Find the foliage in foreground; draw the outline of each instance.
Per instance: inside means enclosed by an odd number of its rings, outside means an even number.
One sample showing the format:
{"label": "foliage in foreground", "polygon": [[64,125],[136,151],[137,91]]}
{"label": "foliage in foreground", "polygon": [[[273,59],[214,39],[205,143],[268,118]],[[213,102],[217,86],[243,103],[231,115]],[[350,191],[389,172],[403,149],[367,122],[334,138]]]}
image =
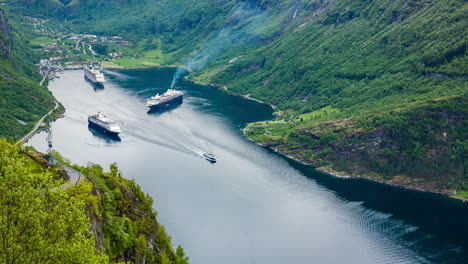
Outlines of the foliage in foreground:
{"label": "foliage in foreground", "polygon": [[101,252],[96,250],[94,236],[90,229],[90,220],[86,209],[87,205],[93,201],[91,191],[93,186],[87,182],[66,188],[62,186],[63,182],[53,179],[51,172],[41,169],[25,155],[19,151],[17,146],[7,142],[4,138],[0,138],[0,262],[7,263],[107,263],[107,257]]}
{"label": "foliage in foreground", "polygon": [[[0,263],[122,263],[189,264],[189,259],[180,245],[176,250],[172,245],[171,238],[166,232],[164,227],[157,222],[156,213],[152,207],[152,198],[144,194],[136,183],[122,178],[116,164],[111,164],[110,173],[104,173],[102,167],[92,164],[86,167],[74,166],[88,176],[91,181],[83,180],[78,184],[65,183],[56,173],[62,171],[57,168],[45,168],[38,161],[42,159],[40,153],[28,152],[31,157],[24,151],[4,138],[0,138]],[[63,157],[55,153],[63,161]]]}
{"label": "foliage in foreground", "polygon": [[[131,181],[123,178],[115,163],[110,165],[110,172],[106,173],[100,165],[90,164],[85,167],[74,165],[74,168],[82,172],[94,185],[94,193],[100,198],[97,206],[91,211],[98,211],[92,214],[97,223],[102,223],[102,230],[95,231],[98,246],[104,249],[112,261],[130,263],[183,264],[189,264],[189,259],[180,245],[175,251],[170,237],[166,232],[164,226],[158,223],[156,218],[157,214],[153,208],[153,199],[142,191],[140,186],[133,180]],[[60,157],[58,153],[54,155]]]}

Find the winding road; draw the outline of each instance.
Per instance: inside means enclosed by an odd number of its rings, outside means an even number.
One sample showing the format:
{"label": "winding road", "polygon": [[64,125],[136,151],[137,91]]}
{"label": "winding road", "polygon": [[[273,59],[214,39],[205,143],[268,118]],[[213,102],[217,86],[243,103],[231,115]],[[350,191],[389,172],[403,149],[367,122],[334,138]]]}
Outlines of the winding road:
{"label": "winding road", "polygon": [[64,185],[68,183],[78,184],[82,178],[82,173],[77,170],[61,162],[59,162],[70,178]]}
{"label": "winding road", "polygon": [[[55,110],[57,109],[59,105],[57,101],[55,99],[55,107],[52,109],[46,114],[38,121],[30,132],[19,140],[18,139],[17,144],[27,141],[30,138],[36,133],[38,128],[42,125],[45,118],[49,115]],[[46,78],[46,75],[44,75],[43,78],[39,84],[41,87]]]}

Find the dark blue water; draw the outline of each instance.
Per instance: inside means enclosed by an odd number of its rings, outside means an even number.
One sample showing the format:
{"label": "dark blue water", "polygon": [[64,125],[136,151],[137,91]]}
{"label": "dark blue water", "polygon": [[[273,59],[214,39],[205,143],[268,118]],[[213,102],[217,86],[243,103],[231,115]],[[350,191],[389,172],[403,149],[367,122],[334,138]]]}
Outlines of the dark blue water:
{"label": "dark blue water", "polygon": [[[225,94],[213,88],[184,83],[175,86],[185,93],[183,104],[161,113],[147,114],[146,99],[169,88],[172,78],[173,68],[105,72],[109,80],[103,89],[86,82],[81,71],[66,73],[50,84],[50,89],[67,110],[65,117],[52,124],[54,148],[78,164],[99,163],[107,167],[113,162],[117,162],[127,178],[135,179],[154,199],[159,220],[166,226],[175,244],[182,244],[194,264],[225,263],[406,263],[468,263],[468,205],[436,195],[405,190],[361,180],[340,179],[325,175],[253,144],[244,138],[240,130],[248,122],[271,118],[272,111],[268,106]],[[109,139],[87,128],[87,116],[99,111],[124,124],[120,140]],[[43,152],[46,148],[45,134],[38,134],[28,142]],[[206,151],[213,152],[219,157],[217,164],[211,164],[202,158],[201,154]]]}

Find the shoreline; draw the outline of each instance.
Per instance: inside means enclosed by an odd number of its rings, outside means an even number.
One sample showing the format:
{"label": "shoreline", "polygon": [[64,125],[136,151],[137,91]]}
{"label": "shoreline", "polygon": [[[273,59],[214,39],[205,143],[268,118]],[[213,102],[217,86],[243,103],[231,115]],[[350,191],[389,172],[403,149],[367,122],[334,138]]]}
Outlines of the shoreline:
{"label": "shoreline", "polygon": [[[49,116],[56,110],[57,110],[60,104],[59,103],[53,95],[55,105],[52,109],[38,120],[33,127],[31,131],[30,131],[16,142],[16,144],[25,143],[31,138],[35,135],[43,130],[43,127],[42,127],[44,119]],[[43,86],[44,81],[47,79],[47,75],[43,73],[43,78],[38,85]],[[48,91],[48,87],[47,85],[47,89]]]}
{"label": "shoreline", "polygon": [[101,68],[105,69],[106,70],[140,70],[144,69],[161,68],[177,68],[181,67],[184,68],[188,70],[189,69],[183,66],[171,65],[164,66],[162,65],[144,66],[142,67],[127,67],[121,66],[117,64],[113,64],[117,66],[102,66]]}
{"label": "shoreline", "polygon": [[35,135],[41,132],[47,128],[47,127],[48,126],[44,127],[41,125],[48,124],[50,121],[54,121],[58,119],[63,117],[63,113],[59,113],[59,116],[49,121],[49,122],[43,123],[44,119],[51,114],[58,108],[60,104],[55,99],[55,105],[53,109],[52,109],[38,121],[37,122],[31,131],[16,142],[16,144],[23,143],[25,143]]}
{"label": "shoreline", "polygon": [[361,180],[370,181],[374,183],[381,184],[406,190],[414,191],[418,192],[429,193],[439,195],[449,199],[457,200],[463,203],[468,203],[468,199],[457,197],[449,193],[424,189],[391,182],[383,180],[375,179],[367,177],[360,176],[342,175],[341,173],[333,171],[332,169],[327,169],[320,167],[313,166],[312,164],[299,160],[292,156],[283,153],[277,149],[270,146],[259,143],[254,140],[245,133],[245,127],[242,131],[245,137],[250,141],[257,145],[270,150],[282,156],[290,159],[305,166],[312,168],[317,171],[336,178],[343,179],[356,179]]}
{"label": "shoreline", "polygon": [[189,79],[187,75],[184,79],[189,82],[199,85],[216,87],[218,89],[226,93],[227,94],[234,96],[241,97],[248,100],[254,101],[258,103],[267,105],[271,107],[274,112],[273,115],[275,115],[277,108],[275,105],[271,104],[268,103],[255,98],[250,97],[250,94],[245,95],[241,95],[234,92],[230,91],[225,87],[227,86],[222,86],[220,85],[207,83],[190,79]]}
{"label": "shoreline", "polygon": [[[336,172],[331,169],[320,168],[316,167],[311,164],[302,161],[290,155],[285,154],[275,148],[269,147],[271,146],[261,144],[255,141],[245,134],[245,127],[242,131],[245,137],[250,141],[259,146],[266,148],[275,152],[283,156],[301,164],[312,168],[324,174],[338,178],[345,179],[355,179],[371,181],[375,183],[383,184],[389,186],[400,188],[407,190],[429,193],[440,195],[447,198],[460,201],[464,203],[468,202],[468,199],[457,197],[450,193],[430,190],[418,187],[414,187],[402,184],[395,183],[383,180],[360,176],[342,175]],[[254,101],[261,104],[265,104],[270,106],[274,112],[273,115],[276,115],[277,108],[275,105],[267,103],[258,99],[250,97],[250,94],[245,95],[241,95],[234,92],[230,91],[224,86],[198,81],[188,78],[190,76],[188,75],[184,77],[185,81],[193,83],[198,85],[209,86],[216,88],[230,95],[241,97],[245,99]],[[124,68],[125,70],[132,69],[164,68],[177,68],[181,67],[185,68],[189,72],[191,72],[191,69],[183,66],[167,65],[169,66],[152,66],[137,68]]]}

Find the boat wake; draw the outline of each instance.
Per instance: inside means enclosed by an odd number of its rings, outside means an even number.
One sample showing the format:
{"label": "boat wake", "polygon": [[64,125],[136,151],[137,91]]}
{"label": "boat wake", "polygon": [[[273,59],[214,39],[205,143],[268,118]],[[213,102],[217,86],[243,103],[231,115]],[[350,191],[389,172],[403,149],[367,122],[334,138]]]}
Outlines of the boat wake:
{"label": "boat wake", "polygon": [[185,139],[181,140],[179,135],[169,129],[159,130],[158,134],[152,133],[151,134],[151,130],[139,128],[130,124],[126,126],[126,130],[125,134],[129,135],[140,140],[162,147],[168,148],[172,150],[184,153],[189,155],[198,156],[201,151],[195,146]]}
{"label": "boat wake", "polygon": [[120,81],[125,81],[133,79],[137,79],[134,77],[129,76],[129,75],[114,71],[110,71],[106,70],[105,72],[107,76],[108,75],[114,77]]}

